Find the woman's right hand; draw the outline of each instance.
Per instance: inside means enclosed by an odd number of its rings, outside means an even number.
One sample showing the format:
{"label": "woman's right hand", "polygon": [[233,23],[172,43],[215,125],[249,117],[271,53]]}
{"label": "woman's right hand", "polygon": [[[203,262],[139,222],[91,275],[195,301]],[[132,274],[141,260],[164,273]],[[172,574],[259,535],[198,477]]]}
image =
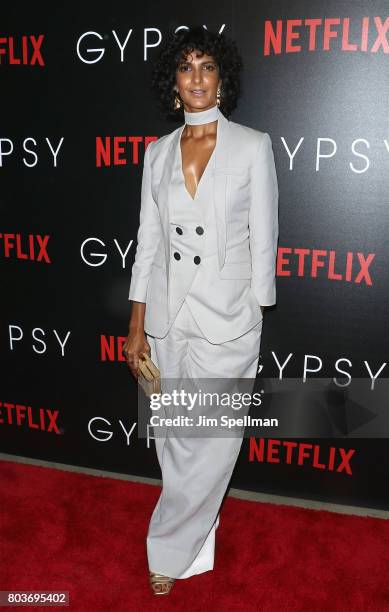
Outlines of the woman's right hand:
{"label": "woman's right hand", "polygon": [[139,374],[139,365],[140,353],[145,352],[151,357],[151,348],[146,338],[144,331],[140,329],[135,331],[130,330],[126,340],[123,346],[123,351],[126,356],[126,360],[132,374],[137,381]]}

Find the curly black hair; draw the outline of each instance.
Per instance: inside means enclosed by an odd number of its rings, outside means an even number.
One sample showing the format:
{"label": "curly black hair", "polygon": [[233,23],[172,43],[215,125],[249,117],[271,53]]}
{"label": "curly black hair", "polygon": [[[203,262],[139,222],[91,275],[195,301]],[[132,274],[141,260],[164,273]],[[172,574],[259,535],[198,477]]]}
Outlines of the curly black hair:
{"label": "curly black hair", "polygon": [[227,118],[237,106],[237,100],[241,92],[240,79],[240,71],[243,66],[242,59],[238,52],[235,42],[222,33],[218,34],[210,31],[201,26],[195,26],[188,29],[180,30],[169,37],[162,46],[159,54],[152,68],[151,88],[156,94],[160,109],[168,119],[184,120],[183,103],[179,109],[174,110],[174,103],[175,93],[173,89],[176,83],[176,71],[181,61],[186,59],[189,54],[195,49],[213,57],[219,68],[219,75],[222,80],[220,103],[220,110]]}

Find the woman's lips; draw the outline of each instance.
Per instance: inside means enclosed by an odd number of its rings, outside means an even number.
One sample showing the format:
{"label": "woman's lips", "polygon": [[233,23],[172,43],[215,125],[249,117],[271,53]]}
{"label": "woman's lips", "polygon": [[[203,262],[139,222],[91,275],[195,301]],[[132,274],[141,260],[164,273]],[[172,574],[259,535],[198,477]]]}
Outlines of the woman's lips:
{"label": "woman's lips", "polygon": [[196,96],[199,96],[204,95],[205,91],[203,90],[191,90],[191,93]]}

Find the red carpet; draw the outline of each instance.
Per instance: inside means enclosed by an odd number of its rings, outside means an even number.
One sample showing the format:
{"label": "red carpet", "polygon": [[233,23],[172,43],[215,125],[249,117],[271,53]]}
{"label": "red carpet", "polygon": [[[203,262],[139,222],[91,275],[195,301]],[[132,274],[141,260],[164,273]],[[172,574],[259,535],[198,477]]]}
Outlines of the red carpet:
{"label": "red carpet", "polygon": [[[149,591],[145,542],[148,522],[160,491],[158,487],[8,462],[0,462],[1,502],[0,549],[2,554],[0,590],[68,590],[70,594],[70,609],[85,612],[105,611],[182,610],[189,612],[211,609],[223,611],[348,611],[379,612],[389,610],[389,521],[226,498],[217,535],[215,570],[176,583],[170,596],[157,598]],[[41,607],[33,610],[48,610]]]}

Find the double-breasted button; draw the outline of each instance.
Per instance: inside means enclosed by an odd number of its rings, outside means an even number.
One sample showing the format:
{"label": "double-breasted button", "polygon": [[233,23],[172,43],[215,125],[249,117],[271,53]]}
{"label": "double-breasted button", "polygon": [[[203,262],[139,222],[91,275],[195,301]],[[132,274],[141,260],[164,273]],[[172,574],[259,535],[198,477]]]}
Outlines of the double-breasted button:
{"label": "double-breasted button", "polygon": [[202,233],[203,235],[204,231],[203,227],[199,226],[197,226],[196,229],[197,234],[201,235]]}
{"label": "double-breasted button", "polygon": [[180,260],[181,258],[181,257],[180,253],[176,252],[174,252],[174,257],[176,260]]}
{"label": "double-breasted button", "polygon": [[200,256],[196,255],[194,258],[194,262],[197,266],[199,264],[201,260]]}
{"label": "double-breasted button", "polygon": [[182,228],[181,228],[177,226],[176,228],[176,232],[180,235],[184,234],[183,233],[183,232]]}

